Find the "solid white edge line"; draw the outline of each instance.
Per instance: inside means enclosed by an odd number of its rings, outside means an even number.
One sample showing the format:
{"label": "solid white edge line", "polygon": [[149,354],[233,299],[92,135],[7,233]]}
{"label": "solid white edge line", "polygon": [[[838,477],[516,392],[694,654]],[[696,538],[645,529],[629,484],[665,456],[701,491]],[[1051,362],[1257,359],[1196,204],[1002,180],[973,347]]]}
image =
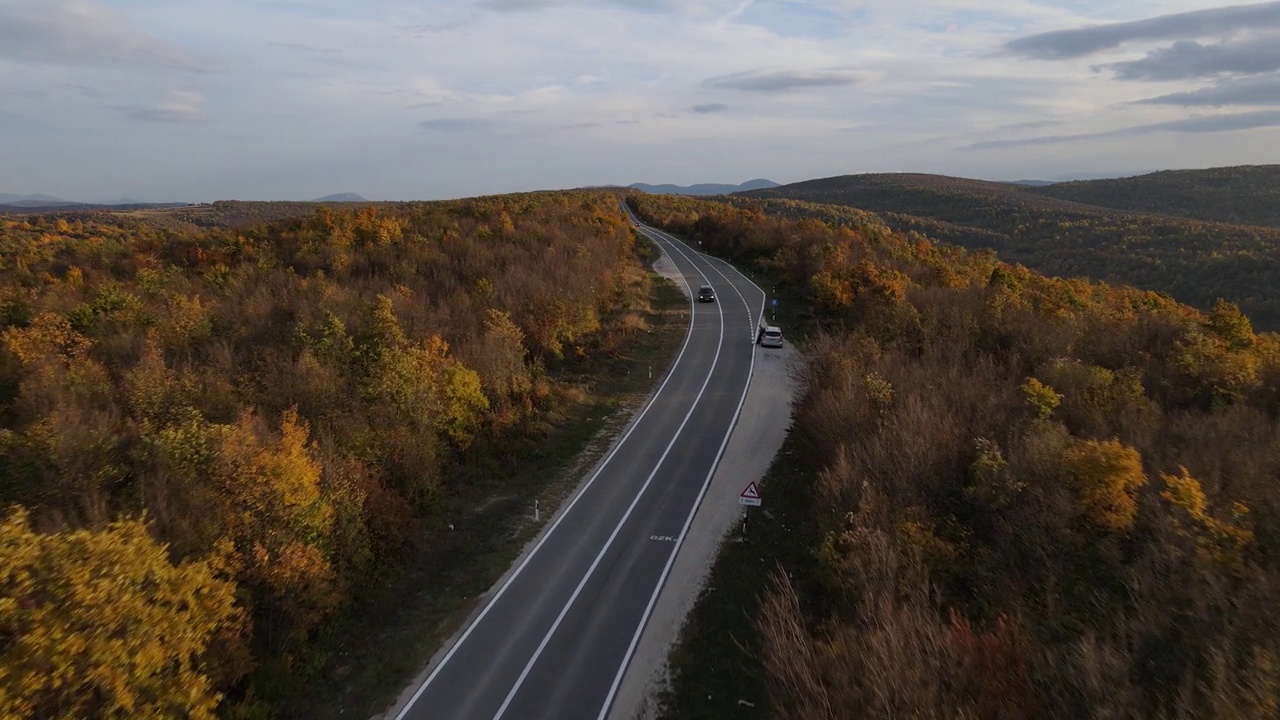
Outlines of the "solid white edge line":
{"label": "solid white edge line", "polygon": [[[523,683],[567,614],[605,555],[663,464],[698,406],[714,374],[724,343],[724,318],[723,307],[717,302],[717,310],[721,318],[719,342],[711,367],[699,391],[680,425],[635,497],[567,601],[522,671],[492,720],[500,720],[521,688]],[[705,282],[710,281],[695,262],[695,269]]]}
{"label": "solid white edge line", "polygon": [[[748,378],[731,424],[723,439],[714,462],[706,478],[698,496],[688,515],[671,553],[624,656],[597,719],[605,720],[610,712],[617,693],[655,606],[696,514],[702,503],[717,470],[731,436],[739,421],[753,376],[756,353],[753,340],[752,355]],[[757,284],[735,268],[736,272],[758,290],[763,297],[759,319],[762,320],[768,296]],[[750,307],[738,292],[749,313]],[[716,272],[728,279],[716,267]]]}
{"label": "solid white edge line", "polygon": [[545,532],[525,558],[487,603],[479,615],[472,621],[463,634],[452,646],[393,720],[403,720],[423,693],[520,574],[559,525],[619,451],[665,389],[683,358],[693,333],[693,317],[696,309],[691,288],[681,272],[681,279],[689,296],[689,324],[682,347],[665,378],[627,430],[609,453]]}

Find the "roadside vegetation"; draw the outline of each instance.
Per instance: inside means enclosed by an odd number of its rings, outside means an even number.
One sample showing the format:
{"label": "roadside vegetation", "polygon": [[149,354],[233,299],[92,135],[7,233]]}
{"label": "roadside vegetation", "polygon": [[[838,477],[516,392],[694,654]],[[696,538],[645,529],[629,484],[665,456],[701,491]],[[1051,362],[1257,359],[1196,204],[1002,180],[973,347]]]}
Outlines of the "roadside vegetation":
{"label": "roadside vegetation", "polygon": [[[733,198],[784,199],[843,205],[878,214],[890,228],[969,248],[995,250],[1001,259],[1053,276],[1090,278],[1162,292],[1207,312],[1220,297],[1235,303],[1262,329],[1280,330],[1280,227],[1229,223],[1211,220],[1273,222],[1275,202],[1274,173],[1262,169],[1231,181],[1229,186],[1253,188],[1238,194],[1235,206],[1224,200],[1217,214],[1208,210],[1225,191],[1214,190],[1214,173],[1230,173],[1231,169],[1168,174],[1138,179],[1065,184],[1036,188],[932,175],[898,174],[840,176],[740,194]],[[1190,194],[1188,218],[1154,213],[1176,206],[1178,193]]]}
{"label": "roadside vegetation", "polygon": [[[664,325],[664,306],[684,301],[656,284],[645,266],[653,250],[633,233],[611,193],[566,192],[354,209],[312,208],[304,217],[234,230],[159,225],[122,214],[12,216],[0,219],[0,639],[0,717],[26,718],[337,716],[340,707],[321,707],[317,698],[356,697],[364,703],[408,680],[434,649],[426,642],[397,651],[398,676],[357,677],[379,658],[339,630],[436,637],[504,567],[531,530],[517,522],[516,492],[536,496],[616,409],[619,393],[644,393],[636,367],[669,355],[678,335]],[[410,586],[428,611],[370,619]]]}
{"label": "roadside vegetation", "polygon": [[1280,619],[1280,373],[1280,337],[1256,331],[1234,303],[1215,298],[1204,312],[1152,292],[1077,279],[1052,279],[984,252],[968,252],[850,217],[836,223],[765,215],[759,208],[685,198],[632,195],[629,200],[643,219],[770,276],[810,309],[811,336],[792,432],[762,489],[764,504],[746,542],[727,544],[675,655],[667,717],[905,718],[1274,718],[1280,705]]}

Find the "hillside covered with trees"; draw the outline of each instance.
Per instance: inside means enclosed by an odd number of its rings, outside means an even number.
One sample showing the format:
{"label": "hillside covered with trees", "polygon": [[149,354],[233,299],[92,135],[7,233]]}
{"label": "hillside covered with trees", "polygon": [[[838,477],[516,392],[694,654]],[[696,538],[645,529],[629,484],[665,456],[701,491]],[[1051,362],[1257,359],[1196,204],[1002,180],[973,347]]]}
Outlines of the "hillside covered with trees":
{"label": "hillside covered with trees", "polygon": [[[999,260],[992,254],[939,245],[852,215],[834,221],[768,215],[757,208],[685,198],[632,195],[629,201],[641,217],[775,281],[790,304],[807,306],[810,341],[791,435],[762,486],[765,513],[755,511],[745,540],[726,544],[673,662],[674,682],[666,710],[668,717],[720,716],[738,697],[734,717],[839,718],[1274,718],[1280,703],[1280,482],[1280,337],[1255,331],[1234,303],[1217,301],[1204,313],[1157,293],[1077,279],[1054,279]],[[805,206],[781,204],[794,217]]]}
{"label": "hillside covered with trees", "polygon": [[317,201],[313,202],[283,201],[239,201],[229,200],[167,208],[145,209],[130,213],[110,212],[80,213],[67,216],[110,222],[112,217],[123,216],[144,221],[155,227],[182,230],[212,228],[241,229],[261,224],[312,216],[321,206],[336,211],[350,210],[354,207],[376,207],[382,210],[392,210],[405,207],[406,203]]}
{"label": "hillside covered with trees", "polygon": [[1120,210],[1161,214],[1197,220],[1280,227],[1280,165],[1264,165],[1164,171],[1133,177],[1057,183],[1045,187],[1028,188],[1026,192],[1035,195]]}
{"label": "hillside covered with trees", "polygon": [[645,332],[652,287],[642,246],[610,193],[531,194],[358,210],[311,209],[307,217],[239,230],[181,230],[120,216],[29,216],[0,218],[0,708],[3,718],[121,717],[266,718],[286,714],[300,684],[321,678],[334,621],[368,588],[384,586],[406,562],[454,552],[449,526],[495,495],[514,467],[544,452],[547,437],[582,407],[591,388],[579,386],[584,364],[620,357]]}
{"label": "hillside covered with trees", "polygon": [[[1235,302],[1261,329],[1280,329],[1280,228],[1221,223],[1123,211],[1047,196],[1053,185],[1041,189],[931,175],[888,174],[843,176],[742,193],[734,196],[845,205],[876,213],[893,229],[971,248],[993,248],[1001,258],[1053,276],[1093,278],[1171,294],[1175,299],[1208,310],[1219,297]],[[1144,197],[1160,196],[1156,189],[1143,189]]]}

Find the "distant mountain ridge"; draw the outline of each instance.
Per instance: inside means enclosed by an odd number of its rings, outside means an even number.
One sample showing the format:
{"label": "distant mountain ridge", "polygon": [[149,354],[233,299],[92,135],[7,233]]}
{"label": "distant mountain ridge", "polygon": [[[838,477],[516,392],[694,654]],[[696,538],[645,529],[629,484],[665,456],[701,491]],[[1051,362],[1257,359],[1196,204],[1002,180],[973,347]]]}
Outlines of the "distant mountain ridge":
{"label": "distant mountain ridge", "polygon": [[117,208],[124,209],[158,207],[172,207],[186,205],[186,202],[154,202],[125,198],[95,202],[87,202],[67,200],[59,197],[38,193],[24,194],[0,193],[0,208],[9,213],[25,210],[86,210],[106,208]]}
{"label": "distant mountain ridge", "polygon": [[27,207],[37,207],[49,205],[59,205],[76,204],[56,197],[37,193],[21,195],[9,193],[0,193],[0,205],[7,205]]}
{"label": "distant mountain ridge", "polygon": [[736,194],[735,199],[785,200],[844,206],[875,213],[891,228],[974,249],[991,248],[1005,262],[1020,263],[1045,274],[1070,277],[1084,276],[1168,293],[1178,300],[1207,309],[1220,297],[1236,303],[1260,329],[1280,330],[1280,299],[1272,279],[1280,276],[1280,166],[1248,166],[1237,168],[1161,172],[1136,177],[1056,183],[1039,187],[928,174],[900,173],[837,176]]}
{"label": "distant mountain ridge", "polygon": [[124,199],[110,202],[92,203],[73,202],[45,195],[31,195],[19,196],[11,194],[0,194],[0,214],[12,215],[79,212],[113,211],[113,212],[182,207],[189,204],[184,202],[168,203],[150,203]]}
{"label": "distant mountain ridge", "polygon": [[1028,190],[1037,195],[1125,211],[1144,212],[1197,220],[1280,227],[1280,165],[1246,165],[1240,166],[1185,170],[1169,170],[1121,178],[1063,182]]}
{"label": "distant mountain ridge", "polygon": [[645,183],[633,183],[627,187],[652,194],[707,195],[715,195],[726,194],[779,187],[779,184],[767,179],[760,178],[747,181],[737,185],[726,184],[704,183],[687,186],[681,186],[673,184],[665,184],[653,185]]}
{"label": "distant mountain ridge", "polygon": [[[39,193],[24,194],[0,193],[0,206],[7,206],[17,208],[78,207],[91,208],[119,206],[156,207],[166,207],[186,205],[188,203],[159,203],[127,198],[98,202],[90,202],[74,201]],[[370,202],[367,198],[355,193],[348,192],[328,195],[308,202]]]}

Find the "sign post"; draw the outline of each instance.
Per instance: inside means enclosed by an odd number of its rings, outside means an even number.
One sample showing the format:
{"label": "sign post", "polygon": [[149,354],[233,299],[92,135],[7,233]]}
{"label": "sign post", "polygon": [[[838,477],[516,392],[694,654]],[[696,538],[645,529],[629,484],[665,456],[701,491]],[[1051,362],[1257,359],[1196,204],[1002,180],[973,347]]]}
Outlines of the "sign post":
{"label": "sign post", "polygon": [[746,535],[747,511],[747,506],[761,506],[762,502],[756,483],[752,480],[748,485],[739,495],[739,504],[743,506],[742,532],[742,536],[745,540]]}

